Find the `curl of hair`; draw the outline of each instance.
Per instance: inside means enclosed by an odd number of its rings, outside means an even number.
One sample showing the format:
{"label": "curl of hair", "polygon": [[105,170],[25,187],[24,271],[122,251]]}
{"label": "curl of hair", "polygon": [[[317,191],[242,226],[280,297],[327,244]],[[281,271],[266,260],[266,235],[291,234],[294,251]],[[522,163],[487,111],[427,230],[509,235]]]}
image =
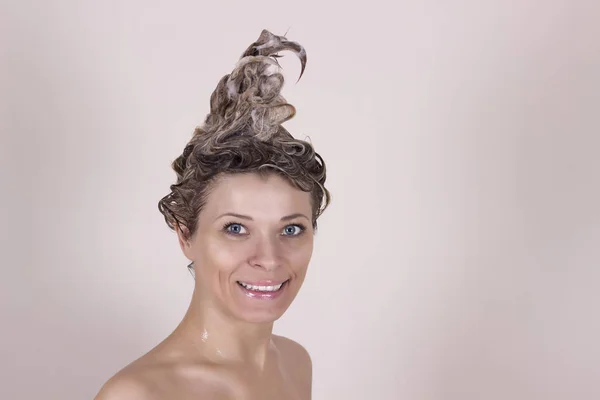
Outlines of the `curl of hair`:
{"label": "curl of hair", "polygon": [[210,112],[206,117],[203,125],[196,128],[191,139],[185,147],[182,154],[173,161],[172,166],[178,181],[170,186],[171,191],[159,201],[158,207],[170,229],[180,228],[186,237],[192,236],[196,232],[198,216],[206,202],[211,187],[218,177],[224,174],[247,173],[276,173],[281,175],[296,187],[311,194],[314,229],[317,220],[330,202],[330,193],[325,187],[326,167],[322,158],[308,141],[296,139],[281,125],[295,115],[296,109],[285,100],[281,93],[284,82],[277,59],[280,51],[291,51],[301,60],[301,78],[307,61],[305,49],[297,43],[263,29],[259,38],[246,49],[232,72],[220,80],[210,99]]}

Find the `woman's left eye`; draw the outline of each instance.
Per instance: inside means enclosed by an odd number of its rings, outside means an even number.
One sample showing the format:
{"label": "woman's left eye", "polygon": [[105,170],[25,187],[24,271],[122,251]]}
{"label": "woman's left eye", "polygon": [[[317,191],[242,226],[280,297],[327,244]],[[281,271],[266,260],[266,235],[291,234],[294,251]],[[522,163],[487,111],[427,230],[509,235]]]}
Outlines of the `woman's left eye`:
{"label": "woman's left eye", "polygon": [[289,236],[293,236],[301,234],[304,230],[304,227],[303,227],[299,225],[289,225],[284,228],[284,235]]}

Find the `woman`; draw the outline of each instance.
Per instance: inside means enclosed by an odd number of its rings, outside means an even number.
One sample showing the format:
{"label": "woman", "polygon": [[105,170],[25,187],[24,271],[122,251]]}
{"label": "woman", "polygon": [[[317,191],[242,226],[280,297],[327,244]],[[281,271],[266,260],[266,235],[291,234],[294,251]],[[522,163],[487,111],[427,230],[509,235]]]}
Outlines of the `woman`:
{"label": "woman", "polygon": [[295,115],[295,109],[279,94],[284,82],[277,63],[278,51],[290,50],[300,58],[303,72],[306,62],[305,50],[298,44],[264,30],[257,41],[246,50],[232,73],[222,78],[210,99],[210,112],[203,126],[198,128],[181,155],[173,163],[178,182],[171,186],[171,192],[158,203],[167,223],[177,234],[182,251],[189,260],[195,280],[195,288],[188,311],[180,324],[171,335],[148,353],[121,370],[102,387],[96,400],[161,399],[209,399],[309,399],[311,395],[311,360],[305,349],[294,341],[272,334],[273,323],[288,309],[302,285],[313,248],[313,238],[318,218],[329,203],[330,197],[325,186],[325,164],[309,143],[296,139],[280,125]]}

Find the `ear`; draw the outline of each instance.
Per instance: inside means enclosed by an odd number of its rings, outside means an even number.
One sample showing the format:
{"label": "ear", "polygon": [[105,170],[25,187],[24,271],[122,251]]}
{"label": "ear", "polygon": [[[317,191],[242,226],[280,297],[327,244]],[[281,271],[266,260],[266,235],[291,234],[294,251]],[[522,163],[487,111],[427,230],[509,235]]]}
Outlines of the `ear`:
{"label": "ear", "polygon": [[188,228],[182,225],[178,225],[175,229],[181,249],[185,256],[192,262],[192,257],[190,236]]}

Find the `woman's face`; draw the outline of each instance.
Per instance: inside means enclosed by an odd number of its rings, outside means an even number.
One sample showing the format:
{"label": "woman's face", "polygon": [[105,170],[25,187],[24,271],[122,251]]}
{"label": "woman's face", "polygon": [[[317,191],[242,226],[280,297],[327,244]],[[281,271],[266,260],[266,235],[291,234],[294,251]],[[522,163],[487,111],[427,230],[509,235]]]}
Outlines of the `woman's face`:
{"label": "woman's face", "polygon": [[256,174],[229,174],[219,179],[212,189],[199,216],[196,234],[188,242],[180,241],[187,257],[194,262],[198,297],[209,301],[235,318],[244,321],[258,323],[275,321],[285,312],[297,294],[304,280],[313,249],[313,226],[310,194],[294,187],[282,177],[275,174],[263,176]]}

